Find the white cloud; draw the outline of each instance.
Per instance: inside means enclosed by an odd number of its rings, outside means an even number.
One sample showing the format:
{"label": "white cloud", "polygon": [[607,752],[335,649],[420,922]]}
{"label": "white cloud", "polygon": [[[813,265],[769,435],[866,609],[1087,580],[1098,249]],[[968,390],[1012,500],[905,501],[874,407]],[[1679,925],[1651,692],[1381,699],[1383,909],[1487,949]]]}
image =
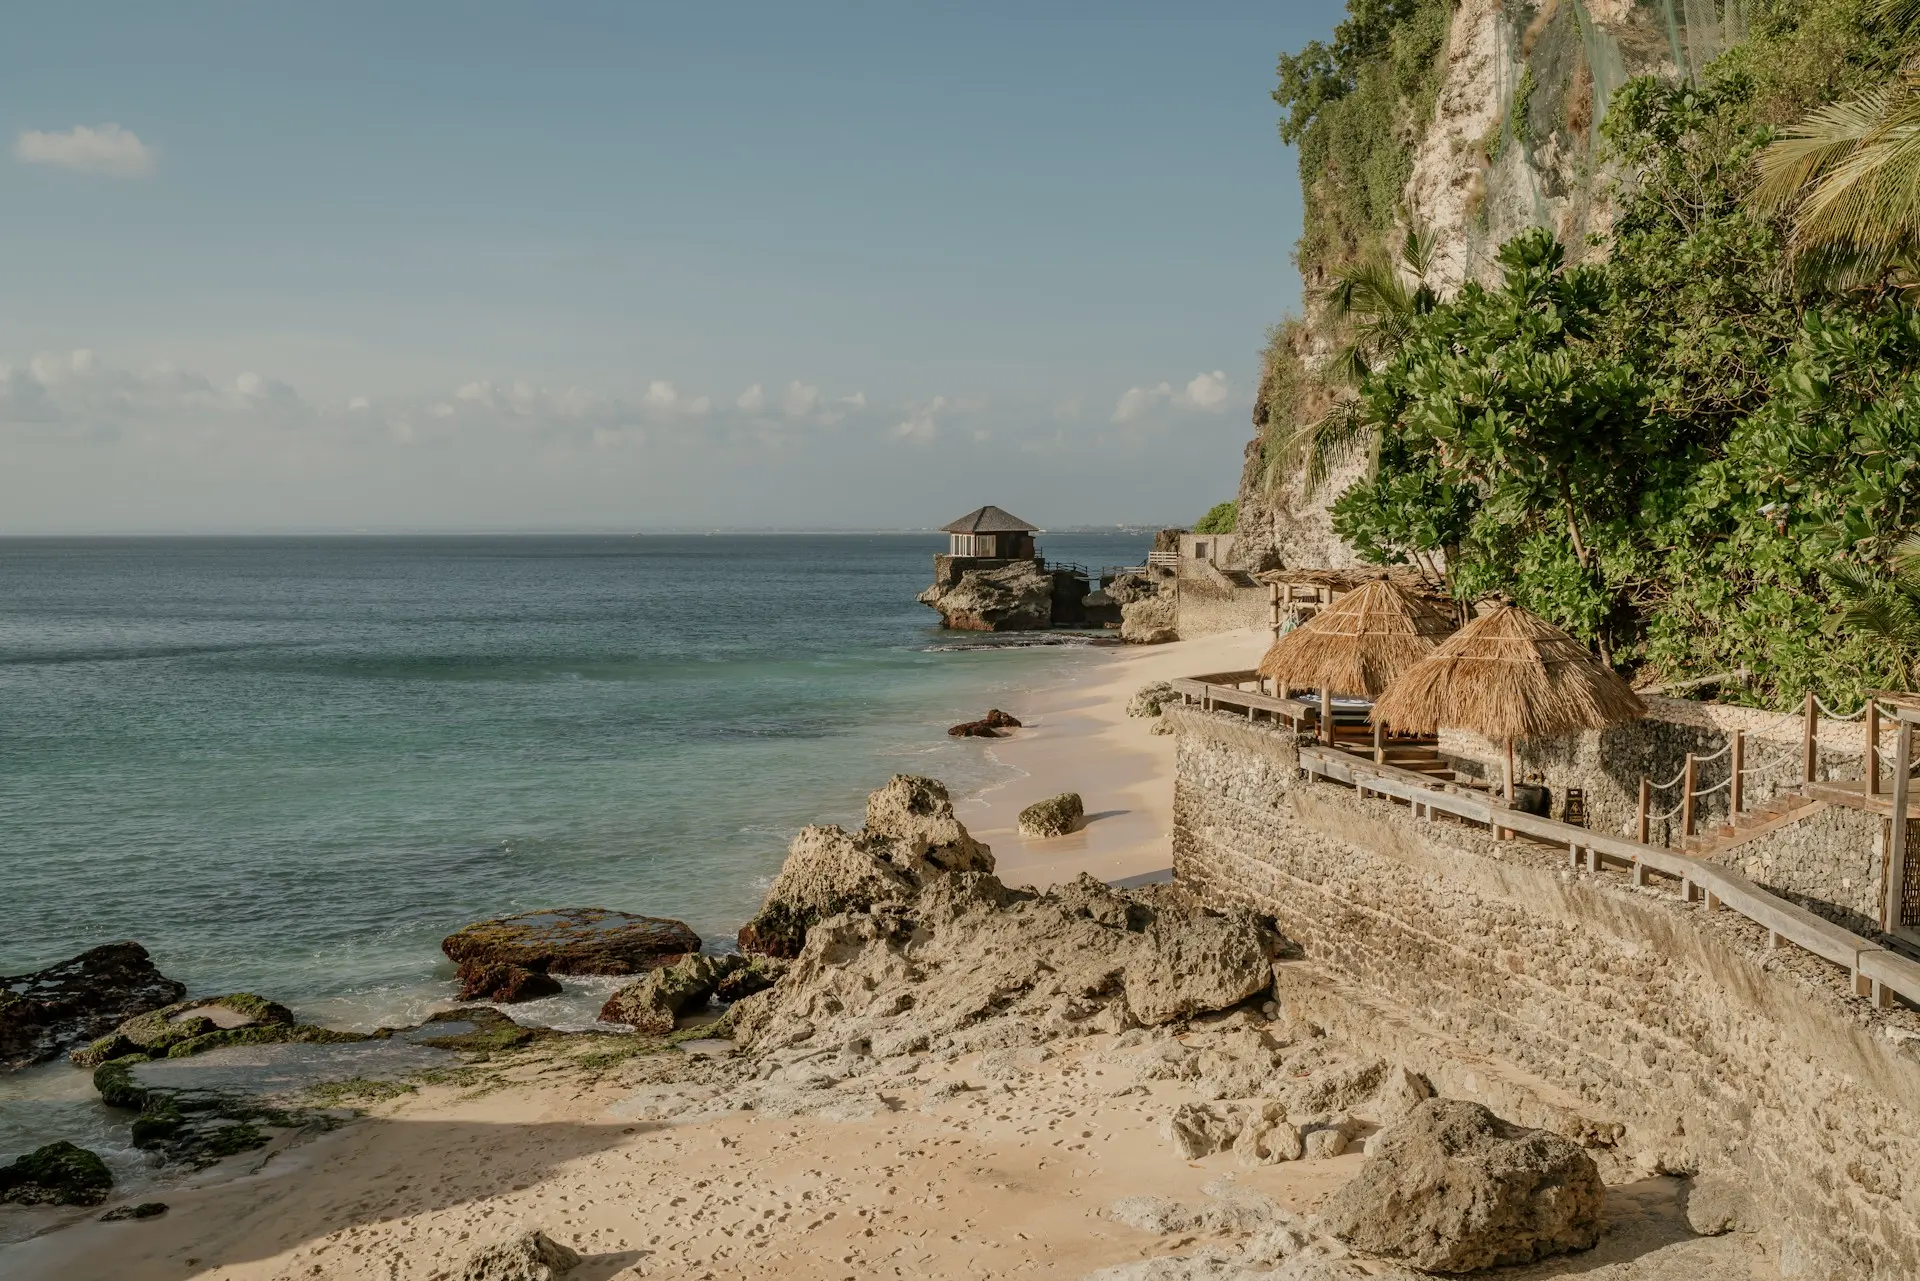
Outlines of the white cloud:
{"label": "white cloud", "polygon": [[703,416],[711,410],[711,399],[705,396],[689,397],[683,396],[671,381],[655,380],[650,383],[643,402],[648,408],[669,414],[693,416]]}
{"label": "white cloud", "polygon": [[847,396],[840,397],[836,403],[854,410],[864,410],[867,406],[867,399],[863,391]]}
{"label": "white cloud", "polygon": [[762,385],[756,382],[745,389],[735,401],[737,408],[743,412],[756,415],[762,413],[766,406],[766,397]]}
{"label": "white cloud", "polygon": [[816,386],[804,384],[798,380],[790,382],[782,397],[782,410],[789,417],[803,417],[817,410],[822,404],[821,390]]}
{"label": "white cloud", "polygon": [[1210,411],[1222,410],[1230,394],[1224,372],[1217,370],[1210,373],[1203,372],[1186,384],[1184,396],[1185,403],[1193,408]]}
{"label": "white cloud", "polygon": [[918,444],[930,444],[939,434],[938,416],[951,405],[945,396],[936,396],[924,406],[916,408],[892,429],[892,437]]}
{"label": "white cloud", "polygon": [[1134,387],[1123,393],[1116,404],[1112,418],[1113,422],[1129,422],[1146,413],[1156,405],[1170,399],[1173,394],[1172,386],[1164,381],[1153,387]]}
{"label": "white cloud", "polygon": [[1161,405],[1173,405],[1187,409],[1216,412],[1224,408],[1231,393],[1224,372],[1217,371],[1199,373],[1178,392],[1167,380],[1154,385],[1130,388],[1118,398],[1112,419],[1116,424],[1137,420]]}
{"label": "white cloud", "polygon": [[22,130],[16,138],[13,156],[22,163],[50,165],[75,171],[119,177],[144,177],[154,173],[158,153],[134,133],[113,122],[97,126],[77,125],[69,129],[53,131]]}

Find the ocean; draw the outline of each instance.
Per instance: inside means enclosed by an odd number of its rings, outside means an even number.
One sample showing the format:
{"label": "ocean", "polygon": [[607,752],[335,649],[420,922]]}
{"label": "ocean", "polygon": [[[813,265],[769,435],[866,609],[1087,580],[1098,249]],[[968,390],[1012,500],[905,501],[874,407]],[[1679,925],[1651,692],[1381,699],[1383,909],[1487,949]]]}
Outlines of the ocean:
{"label": "ocean", "polygon": [[[413,1019],[453,990],[438,940],[466,922],[530,908],[592,905],[680,918],[717,943],[753,913],[795,830],[812,821],[858,822],[866,793],[898,770],[933,775],[964,797],[1008,776],[984,743],[946,739],[945,727],[1098,658],[1091,648],[990,645],[936,629],[937,616],[912,598],[928,581],[937,535],[0,540],[0,974],[29,971],[108,940],[137,939],[195,995],[250,989],[335,1026],[366,1028]],[[1143,561],[1149,540],[1136,535],[1045,536],[1048,556],[1095,565]]]}

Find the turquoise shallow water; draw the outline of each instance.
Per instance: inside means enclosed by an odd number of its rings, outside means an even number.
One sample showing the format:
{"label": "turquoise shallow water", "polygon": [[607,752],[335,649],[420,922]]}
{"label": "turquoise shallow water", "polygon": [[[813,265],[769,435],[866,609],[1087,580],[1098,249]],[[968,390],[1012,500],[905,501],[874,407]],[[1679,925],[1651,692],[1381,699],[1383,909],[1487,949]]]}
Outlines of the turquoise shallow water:
{"label": "turquoise shallow water", "polygon": [[[712,940],[728,937],[755,907],[793,832],[808,821],[856,821],[866,792],[900,769],[936,775],[966,795],[1004,776],[982,744],[946,740],[943,727],[1098,658],[1092,649],[955,649],[912,596],[928,581],[936,537],[892,536],[0,541],[0,974],[30,970],[106,940],[136,938],[195,993],[251,988],[334,1024],[372,1026],[451,993],[438,939],[472,919],[543,906],[598,905],[683,918]],[[1098,565],[1143,559],[1146,540],[1123,536],[1047,537],[1049,555]]]}

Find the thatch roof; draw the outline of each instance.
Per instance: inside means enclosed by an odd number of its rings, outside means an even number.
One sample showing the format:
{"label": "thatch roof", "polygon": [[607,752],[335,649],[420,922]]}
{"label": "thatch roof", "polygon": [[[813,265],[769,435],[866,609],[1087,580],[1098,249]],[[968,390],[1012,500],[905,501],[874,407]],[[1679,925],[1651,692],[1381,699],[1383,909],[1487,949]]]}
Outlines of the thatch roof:
{"label": "thatch roof", "polygon": [[1515,605],[1502,605],[1469,623],[1405,673],[1375,702],[1374,717],[1399,731],[1428,732],[1443,727],[1474,731],[1493,741],[1549,738],[1637,719],[1646,713],[1646,706],[1621,677],[1594,658],[1585,647],[1554,625]]}
{"label": "thatch roof", "polygon": [[1453,631],[1453,620],[1430,604],[1414,596],[1383,575],[1377,575],[1308,621],[1277,639],[1257,669],[1284,689],[1329,689],[1335,693],[1376,697],[1404,672],[1432,652]]}
{"label": "thatch roof", "polygon": [[1021,520],[997,506],[985,505],[942,527],[942,531],[957,534],[1039,532],[1039,528]]}
{"label": "thatch roof", "polygon": [[1252,576],[1261,583],[1295,586],[1327,587],[1339,592],[1352,591],[1384,575],[1411,590],[1416,590],[1424,583],[1417,570],[1405,567],[1364,567],[1341,569],[1297,567],[1261,571]]}

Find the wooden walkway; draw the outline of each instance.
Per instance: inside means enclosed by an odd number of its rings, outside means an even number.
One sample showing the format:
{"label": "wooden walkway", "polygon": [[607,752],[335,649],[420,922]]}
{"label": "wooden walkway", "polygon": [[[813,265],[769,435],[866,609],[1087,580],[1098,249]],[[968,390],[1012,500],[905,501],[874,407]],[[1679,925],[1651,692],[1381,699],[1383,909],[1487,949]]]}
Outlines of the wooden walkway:
{"label": "wooden walkway", "polygon": [[[1297,749],[1301,768],[1308,776],[1351,786],[1362,792],[1407,803],[1416,817],[1431,820],[1441,813],[1500,832],[1517,833],[1567,850],[1570,864],[1596,876],[1609,867],[1626,871],[1634,885],[1645,886],[1656,876],[1675,883],[1682,902],[1704,901],[1705,911],[1730,910],[1767,928],[1771,946],[1786,941],[1848,970],[1853,993],[1879,1006],[1890,1006],[1893,993],[1920,1005],[1920,963],[1888,950],[1766,890],[1731,869],[1671,850],[1601,833],[1513,809],[1495,795],[1368,760],[1340,748],[1302,742]],[[1256,679],[1254,672],[1209,674],[1171,682],[1184,699],[1209,710],[1243,712],[1250,722],[1263,712],[1272,720],[1302,730],[1318,720],[1316,705],[1239,687]],[[1888,798],[1864,796],[1858,783],[1851,803],[1864,808]],[[1839,785],[1815,784],[1833,791]]]}

